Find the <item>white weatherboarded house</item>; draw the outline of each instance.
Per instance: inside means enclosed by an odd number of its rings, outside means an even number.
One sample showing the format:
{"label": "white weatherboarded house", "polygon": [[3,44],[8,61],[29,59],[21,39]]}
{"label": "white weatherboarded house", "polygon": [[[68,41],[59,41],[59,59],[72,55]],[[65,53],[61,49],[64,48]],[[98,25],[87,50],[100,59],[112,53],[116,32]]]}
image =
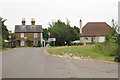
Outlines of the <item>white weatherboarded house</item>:
{"label": "white weatherboarded house", "polygon": [[96,42],[104,42],[105,40],[105,35],[109,34],[110,33],[110,29],[111,27],[105,22],[88,22],[82,29],[80,26],[81,31],[82,30],[80,34],[80,43],[84,44],[82,43],[86,42],[84,43],[88,44]]}

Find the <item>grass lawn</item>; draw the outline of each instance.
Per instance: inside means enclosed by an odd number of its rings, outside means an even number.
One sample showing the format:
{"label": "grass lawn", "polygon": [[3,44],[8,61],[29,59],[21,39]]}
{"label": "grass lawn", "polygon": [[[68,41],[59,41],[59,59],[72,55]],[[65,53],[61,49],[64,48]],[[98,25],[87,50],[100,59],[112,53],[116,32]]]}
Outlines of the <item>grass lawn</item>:
{"label": "grass lawn", "polygon": [[60,55],[64,55],[65,53],[70,54],[72,53],[73,56],[75,56],[82,57],[80,56],[86,57],[90,56],[92,59],[101,60],[109,61],[113,61],[116,56],[110,56],[110,55],[106,53],[106,54],[101,52],[98,48],[95,47],[95,45],[88,45],[86,46],[71,46],[57,47],[53,47],[47,48],[48,53],[53,54]]}
{"label": "grass lawn", "polygon": [[2,48],[4,49],[0,49],[0,52],[10,50],[14,48]]}

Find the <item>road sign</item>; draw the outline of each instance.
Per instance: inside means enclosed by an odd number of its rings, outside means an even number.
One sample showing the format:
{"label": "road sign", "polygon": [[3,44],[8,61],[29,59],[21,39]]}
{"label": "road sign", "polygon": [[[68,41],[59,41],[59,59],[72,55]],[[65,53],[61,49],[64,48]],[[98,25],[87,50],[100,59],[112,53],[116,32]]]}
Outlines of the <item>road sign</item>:
{"label": "road sign", "polygon": [[9,39],[13,37],[11,36],[10,34],[8,37]]}
{"label": "road sign", "polygon": [[9,34],[13,33],[12,32],[12,30],[8,31]]}
{"label": "road sign", "polygon": [[48,41],[56,41],[56,38],[49,38]]}
{"label": "road sign", "polygon": [[48,32],[49,37],[50,36],[50,32]]}

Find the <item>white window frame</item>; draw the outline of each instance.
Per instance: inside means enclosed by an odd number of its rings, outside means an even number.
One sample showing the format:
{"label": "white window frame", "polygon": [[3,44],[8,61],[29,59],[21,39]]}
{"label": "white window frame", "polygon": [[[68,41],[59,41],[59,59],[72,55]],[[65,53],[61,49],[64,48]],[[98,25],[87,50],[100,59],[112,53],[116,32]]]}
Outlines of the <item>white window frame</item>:
{"label": "white window frame", "polygon": [[34,38],[37,38],[38,36],[38,34],[36,33],[34,33]]}
{"label": "white window frame", "polygon": [[23,41],[21,41],[21,46],[24,46],[25,44],[25,42]]}
{"label": "white window frame", "polygon": [[24,33],[21,33],[21,38],[24,38]]}

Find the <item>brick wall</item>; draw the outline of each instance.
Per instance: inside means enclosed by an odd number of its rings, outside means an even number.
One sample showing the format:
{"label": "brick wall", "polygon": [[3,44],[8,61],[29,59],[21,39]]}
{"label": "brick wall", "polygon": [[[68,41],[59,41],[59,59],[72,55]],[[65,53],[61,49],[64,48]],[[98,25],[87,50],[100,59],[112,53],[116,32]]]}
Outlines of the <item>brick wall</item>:
{"label": "brick wall", "polygon": [[[24,41],[26,41],[28,39],[34,41],[36,40],[37,41],[41,40],[41,33],[37,33],[37,38],[34,38],[34,33],[24,33],[24,37],[27,37],[27,39],[21,38],[21,33],[15,33],[16,39],[16,46],[19,46],[17,44],[17,40]],[[25,46],[27,46],[27,43],[25,43]]]}

